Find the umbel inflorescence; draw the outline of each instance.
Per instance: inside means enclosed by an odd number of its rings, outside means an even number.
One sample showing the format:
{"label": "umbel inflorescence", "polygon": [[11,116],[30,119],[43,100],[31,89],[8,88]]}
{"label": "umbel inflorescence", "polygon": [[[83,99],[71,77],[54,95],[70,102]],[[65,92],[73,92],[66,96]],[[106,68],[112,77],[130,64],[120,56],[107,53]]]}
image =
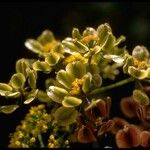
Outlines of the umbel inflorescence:
{"label": "umbel inflorescence", "polygon": [[[25,44],[26,48],[32,51],[38,57],[33,59],[29,58],[23,58],[16,61],[16,71],[7,83],[0,83],[0,95],[8,99],[16,99],[10,105],[0,106],[0,112],[8,114],[12,113],[17,109],[23,105],[28,105],[31,107],[29,112],[17,127],[15,132],[10,134],[10,143],[7,147],[14,148],[43,147],[51,148],[70,147],[74,143],[80,143],[84,144],[91,143],[96,143],[100,144],[105,136],[110,135],[115,139],[116,146],[120,148],[143,147],[150,147],[150,54],[147,48],[141,45],[136,46],[131,53],[124,47],[118,45],[125,40],[125,36],[121,36],[117,38],[113,35],[112,30],[108,23],[99,25],[97,29],[88,26],[81,34],[78,28],[73,28],[72,33],[72,37],[67,37],[62,40],[57,40],[51,31],[47,30],[43,31],[36,39],[26,39]],[[129,83],[130,82],[135,84],[132,94],[122,98],[119,102],[121,111],[124,115],[124,118],[116,116],[110,117],[112,107],[114,107],[112,98],[106,92],[112,89]],[[121,73],[128,77],[120,81],[116,81],[117,76]],[[137,124],[130,123],[126,118],[137,118],[138,122]],[[45,79],[40,80],[41,74],[45,75]],[[39,86],[39,82],[43,82],[45,87]],[[104,84],[107,79],[110,83]]]}

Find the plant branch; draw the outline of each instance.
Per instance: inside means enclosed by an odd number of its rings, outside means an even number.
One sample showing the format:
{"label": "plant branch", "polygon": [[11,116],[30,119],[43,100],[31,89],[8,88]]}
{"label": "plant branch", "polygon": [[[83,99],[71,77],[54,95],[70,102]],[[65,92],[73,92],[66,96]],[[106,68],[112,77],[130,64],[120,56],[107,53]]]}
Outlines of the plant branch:
{"label": "plant branch", "polygon": [[41,134],[39,132],[38,137],[38,139],[40,143],[40,147],[43,148],[45,147],[43,142]]}
{"label": "plant branch", "polygon": [[92,95],[107,91],[108,90],[121,86],[131,82],[134,81],[134,78],[131,77],[123,80],[110,85],[98,88],[94,90],[89,94]]}

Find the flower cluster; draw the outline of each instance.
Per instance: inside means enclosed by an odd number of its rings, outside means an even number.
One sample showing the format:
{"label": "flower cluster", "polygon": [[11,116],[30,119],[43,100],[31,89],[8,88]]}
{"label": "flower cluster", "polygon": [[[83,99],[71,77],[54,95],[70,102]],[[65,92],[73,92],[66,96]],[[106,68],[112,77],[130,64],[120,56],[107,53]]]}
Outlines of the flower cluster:
{"label": "flower cluster", "polygon": [[[13,104],[0,106],[0,112],[8,114],[12,113],[24,104],[32,106],[25,118],[17,128],[15,133],[11,135],[9,147],[19,148],[36,147],[58,148],[59,147],[70,147],[75,142],[84,144],[91,143],[101,143],[101,139],[110,136],[114,138],[116,142],[116,146],[120,148],[128,148],[141,146],[144,147],[150,147],[150,89],[150,54],[148,49],[142,45],[135,46],[131,54],[125,47],[121,47],[120,43],[125,41],[125,37],[121,35],[117,39],[113,34],[112,30],[108,22],[100,25],[95,29],[89,26],[81,33],[78,28],[73,28],[72,35],[61,40],[57,40],[51,31],[47,30],[43,31],[36,39],[32,38],[25,40],[25,47],[37,55],[37,58],[31,59],[23,58],[16,61],[16,71],[7,83],[0,83],[0,95],[9,98],[16,99]],[[114,100],[107,91],[120,86],[130,83],[131,81],[134,85],[131,95],[128,95],[120,100],[120,109],[123,116],[115,116],[111,112],[113,107],[116,107],[113,102]],[[117,78],[121,73],[128,77],[119,82]],[[132,119],[137,119],[138,123],[131,122]]]}

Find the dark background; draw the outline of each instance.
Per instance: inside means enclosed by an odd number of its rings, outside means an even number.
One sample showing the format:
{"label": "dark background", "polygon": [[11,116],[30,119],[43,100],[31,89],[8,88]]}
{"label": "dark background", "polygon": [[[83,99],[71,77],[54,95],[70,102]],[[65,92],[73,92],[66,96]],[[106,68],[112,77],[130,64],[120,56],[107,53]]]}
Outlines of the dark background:
{"label": "dark background", "polygon": [[[24,47],[24,41],[28,38],[36,38],[43,30],[48,29],[54,32],[56,38],[61,40],[67,36],[71,36],[71,32],[73,27],[79,28],[82,32],[85,28],[90,26],[96,28],[103,23],[108,22],[112,28],[114,34],[117,38],[121,35],[126,36],[126,40],[124,43],[130,51],[138,44],[141,45],[145,45],[149,49],[150,21],[150,3],[144,3],[140,2],[136,3],[116,2],[78,2],[74,3],[62,2],[51,3],[45,2],[22,2],[18,3],[12,2],[1,2],[0,5],[0,82],[8,82],[12,74],[15,73],[15,63],[17,59],[24,57],[33,56],[33,54]],[[28,107],[24,107],[26,108],[21,108],[14,113],[9,115],[0,114],[0,147],[7,147],[9,140],[8,136],[10,132],[14,132],[16,126],[19,122],[20,119],[22,119],[27,111]],[[120,99],[122,97],[121,93],[117,91],[121,89],[121,88],[116,90],[117,99]],[[126,87],[122,87],[123,91],[126,91],[126,94],[130,94],[130,92]],[[0,97],[0,101],[4,101],[4,98]]]}

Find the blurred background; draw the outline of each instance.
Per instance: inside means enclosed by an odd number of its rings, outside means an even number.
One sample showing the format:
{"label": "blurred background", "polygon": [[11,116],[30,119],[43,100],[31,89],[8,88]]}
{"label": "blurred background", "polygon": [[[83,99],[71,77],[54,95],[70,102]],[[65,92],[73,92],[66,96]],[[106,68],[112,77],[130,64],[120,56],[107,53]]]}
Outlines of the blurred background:
{"label": "blurred background", "polygon": [[[114,34],[117,38],[121,35],[126,36],[126,40],[124,44],[130,52],[136,45],[144,45],[150,50],[149,40],[150,30],[150,7],[149,3],[135,2],[126,3],[128,2],[75,2],[70,3],[60,2],[55,3],[41,2],[23,2],[19,3],[11,2],[7,3],[2,1],[0,4],[0,82],[8,82],[11,76],[15,71],[15,64],[16,60],[25,57],[34,55],[24,47],[24,41],[28,38],[36,38],[43,30],[48,29],[54,32],[56,38],[61,40],[67,36],[71,36],[71,32],[73,27],[79,28],[81,32],[87,27],[92,27],[97,28],[101,24],[106,22],[109,23],[112,28]],[[8,136],[10,132],[14,132],[16,125],[18,125],[20,119],[22,119],[28,108],[21,108],[14,113],[10,115],[6,115],[0,114],[0,147],[7,147],[9,140]],[[3,99],[1,96],[0,100]]]}

